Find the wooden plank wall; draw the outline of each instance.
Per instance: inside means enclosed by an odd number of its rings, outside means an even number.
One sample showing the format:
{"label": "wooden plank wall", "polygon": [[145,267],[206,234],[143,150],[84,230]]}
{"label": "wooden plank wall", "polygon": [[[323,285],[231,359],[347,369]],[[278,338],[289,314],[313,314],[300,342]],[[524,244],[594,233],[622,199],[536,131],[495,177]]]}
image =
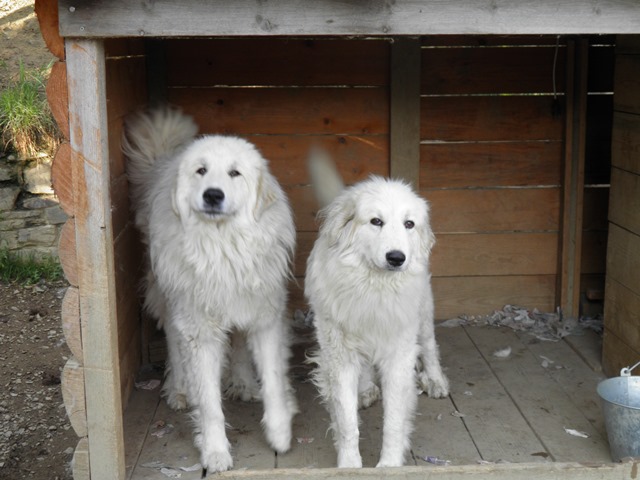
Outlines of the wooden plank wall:
{"label": "wooden plank wall", "polygon": [[[509,303],[550,311],[555,309],[559,234],[561,218],[561,191],[564,149],[564,103],[566,54],[563,39],[556,48],[555,37],[424,37],[422,53],[422,102],[420,191],[432,204],[434,226],[439,240],[432,255],[437,318],[447,318],[461,314],[483,314]],[[595,52],[591,91],[604,89],[598,75],[605,77],[596,66],[602,63],[598,58]],[[591,236],[586,235],[585,264],[595,252]],[[594,265],[588,273],[604,274],[603,265]],[[554,100],[554,58],[555,62],[555,90],[559,96]],[[589,202],[598,201],[589,193]]]}
{"label": "wooden plank wall", "polygon": [[308,183],[306,160],[309,147],[316,143],[329,150],[339,163],[339,168],[348,184],[364,179],[371,173],[389,175],[389,40],[306,39],[262,39],[257,40],[180,40],[167,42],[166,49],[168,100],[194,116],[203,133],[224,133],[240,135],[255,143],[269,161],[273,172],[286,190],[293,208],[298,232],[298,240],[294,269],[296,281],[291,287],[291,309],[306,308],[303,296],[303,280],[307,257],[317,233],[316,215],[317,205]]}
{"label": "wooden plank wall", "polygon": [[605,329],[603,349],[603,366],[606,374],[612,376],[619,375],[621,367],[633,365],[640,360],[640,128],[640,36],[619,37],[616,51],[614,113],[612,148],[612,166],[609,214],[609,232],[607,258],[607,272],[605,296]]}
{"label": "wooden plank wall", "polygon": [[134,384],[135,376],[142,362],[140,304],[138,296],[141,269],[142,249],[130,212],[128,186],[121,146],[123,123],[126,115],[146,104],[147,100],[146,66],[144,42],[140,40],[113,39],[105,41],[107,113],[109,136],[111,211],[111,217],[113,233],[118,342],[121,392],[124,410]]}

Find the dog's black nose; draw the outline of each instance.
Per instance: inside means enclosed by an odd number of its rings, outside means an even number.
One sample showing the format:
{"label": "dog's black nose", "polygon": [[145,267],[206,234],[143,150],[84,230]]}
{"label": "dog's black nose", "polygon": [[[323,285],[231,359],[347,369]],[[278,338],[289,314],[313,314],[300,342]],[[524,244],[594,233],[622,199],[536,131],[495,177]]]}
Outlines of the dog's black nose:
{"label": "dog's black nose", "polygon": [[213,206],[219,206],[222,201],[224,200],[225,196],[224,192],[220,189],[216,188],[208,188],[203,194],[203,198],[206,204]]}
{"label": "dog's black nose", "polygon": [[402,265],[406,260],[406,256],[402,252],[397,250],[392,250],[394,251],[389,251],[386,255],[386,259],[389,265],[393,267],[398,267]]}

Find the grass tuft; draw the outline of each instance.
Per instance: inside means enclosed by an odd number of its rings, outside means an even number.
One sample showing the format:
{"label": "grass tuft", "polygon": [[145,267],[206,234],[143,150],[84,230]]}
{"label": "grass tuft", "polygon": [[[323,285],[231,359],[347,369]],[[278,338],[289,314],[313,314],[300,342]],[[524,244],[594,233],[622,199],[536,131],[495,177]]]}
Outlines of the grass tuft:
{"label": "grass tuft", "polygon": [[38,70],[27,72],[21,64],[18,81],[0,93],[0,139],[4,151],[14,150],[23,158],[31,158],[42,150],[52,154],[59,143],[60,134],[47,102],[45,88],[45,81],[49,67]]}
{"label": "grass tuft", "polygon": [[35,284],[42,280],[47,281],[55,281],[63,278],[63,272],[60,263],[54,257],[36,257],[33,255],[21,255],[4,248],[0,250],[0,280],[7,282],[16,282],[28,285]]}

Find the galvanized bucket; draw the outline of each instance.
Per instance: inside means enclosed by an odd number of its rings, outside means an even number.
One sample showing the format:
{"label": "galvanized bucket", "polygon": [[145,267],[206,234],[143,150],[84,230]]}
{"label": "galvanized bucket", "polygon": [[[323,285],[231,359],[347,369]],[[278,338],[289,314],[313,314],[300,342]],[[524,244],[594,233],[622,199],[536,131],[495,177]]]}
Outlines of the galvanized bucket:
{"label": "galvanized bucket", "polygon": [[602,400],[605,422],[612,459],[617,462],[626,457],[640,457],[640,376],[630,376],[630,372],[640,364],[640,362],[631,368],[627,367],[622,369],[619,377],[610,378],[599,383],[597,391]]}

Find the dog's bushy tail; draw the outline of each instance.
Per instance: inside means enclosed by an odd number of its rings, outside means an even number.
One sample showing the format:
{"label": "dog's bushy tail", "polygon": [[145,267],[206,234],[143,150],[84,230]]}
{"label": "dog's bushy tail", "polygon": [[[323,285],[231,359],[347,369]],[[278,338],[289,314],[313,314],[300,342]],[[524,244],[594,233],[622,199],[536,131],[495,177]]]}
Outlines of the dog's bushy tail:
{"label": "dog's bushy tail", "polygon": [[156,169],[155,162],[161,158],[168,159],[196,136],[198,128],[193,119],[175,108],[165,106],[135,114],[126,121],[122,144],[123,152],[127,158],[126,170],[130,186],[131,201],[136,212],[136,223],[146,234],[146,224],[148,216],[148,206],[146,200],[150,185],[154,180]]}
{"label": "dog's bushy tail", "polygon": [[338,171],[334,162],[326,151],[318,147],[311,148],[308,160],[308,168],[313,189],[317,200],[322,208],[328,205],[341,193],[344,188],[344,184],[341,176]]}

